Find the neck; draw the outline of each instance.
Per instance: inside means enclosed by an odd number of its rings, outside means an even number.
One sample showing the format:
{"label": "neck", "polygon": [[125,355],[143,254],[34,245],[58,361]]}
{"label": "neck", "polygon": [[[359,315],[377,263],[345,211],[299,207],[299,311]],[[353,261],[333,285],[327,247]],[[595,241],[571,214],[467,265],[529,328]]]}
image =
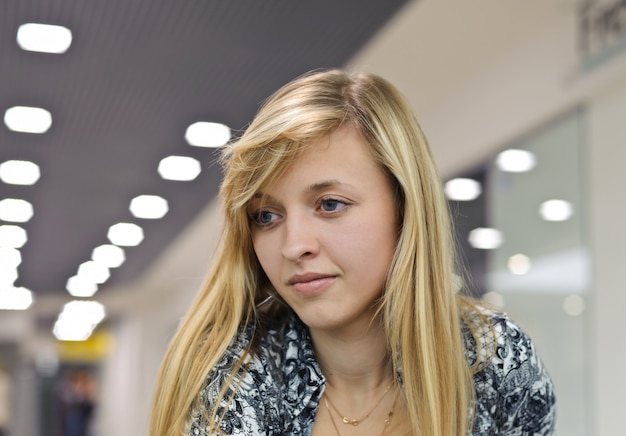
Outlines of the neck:
{"label": "neck", "polygon": [[311,336],[320,367],[326,378],[328,386],[333,390],[360,395],[378,390],[383,386],[387,386],[393,382],[393,370],[387,347],[387,341],[381,324],[373,323],[362,329],[355,329],[351,332],[323,331],[311,331]]}

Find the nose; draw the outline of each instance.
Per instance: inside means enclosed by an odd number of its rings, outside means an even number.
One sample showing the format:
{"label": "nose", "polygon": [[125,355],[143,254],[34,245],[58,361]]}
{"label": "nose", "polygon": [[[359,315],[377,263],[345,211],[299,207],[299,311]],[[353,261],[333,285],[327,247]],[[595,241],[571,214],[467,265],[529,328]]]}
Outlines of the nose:
{"label": "nose", "polygon": [[313,257],[319,253],[319,242],[316,236],[316,229],[313,220],[301,215],[287,217],[284,228],[284,232],[283,243],[281,248],[281,252],[284,258],[294,262],[298,262],[306,258]]}

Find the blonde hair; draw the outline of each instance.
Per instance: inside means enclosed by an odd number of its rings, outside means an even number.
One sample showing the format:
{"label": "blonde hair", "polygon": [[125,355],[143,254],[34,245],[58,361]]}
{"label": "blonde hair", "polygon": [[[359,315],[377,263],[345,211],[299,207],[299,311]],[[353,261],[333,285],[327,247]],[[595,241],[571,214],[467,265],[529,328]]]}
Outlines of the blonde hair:
{"label": "blonde hair", "polygon": [[[370,145],[373,157],[392,179],[398,200],[401,229],[380,308],[390,348],[394,366],[401,369],[411,429],[414,435],[465,435],[470,428],[473,387],[461,334],[461,309],[469,303],[455,294],[454,271],[454,246],[448,208],[431,152],[423,133],[410,107],[394,86],[378,76],[332,70],[307,74],[284,86],[267,101],[240,139],[229,146],[224,153],[225,174],[220,193],[225,215],[222,245],[207,280],[173,339],[163,362],[154,398],[150,434],[157,436],[181,435],[191,408],[199,406],[199,393],[210,370],[225,352],[241,325],[253,323],[262,327],[263,315],[256,305],[274,292],[254,255],[246,207],[261,185],[275,180],[308,144],[346,123],[355,126]],[[273,299],[268,310],[278,313],[282,310],[280,299]],[[210,411],[212,422],[216,419],[216,411]],[[230,373],[233,379],[241,364]],[[254,353],[253,342],[246,352]]]}

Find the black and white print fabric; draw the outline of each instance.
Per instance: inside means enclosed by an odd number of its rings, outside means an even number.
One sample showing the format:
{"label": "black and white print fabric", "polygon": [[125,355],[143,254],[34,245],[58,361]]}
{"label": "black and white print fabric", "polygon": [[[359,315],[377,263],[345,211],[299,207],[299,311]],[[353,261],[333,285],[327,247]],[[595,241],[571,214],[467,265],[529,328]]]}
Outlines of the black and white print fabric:
{"label": "black and white print fabric", "polygon": [[[256,354],[250,357],[237,379],[228,381],[228,376],[251,339],[253,332],[250,328],[242,329],[226,354],[208,375],[206,384],[200,393],[202,407],[192,410],[185,433],[189,436],[208,436],[208,417],[221,389],[228,383],[227,395],[232,401],[222,401],[217,407],[217,416],[223,416],[220,427],[223,435],[310,435],[326,381],[317,363],[307,329],[295,316],[290,321],[284,334],[272,329],[264,335]],[[485,312],[492,328],[478,328],[464,324],[463,331],[469,364],[474,364],[479,354],[492,357],[474,376],[476,399],[472,435],[504,435],[517,436],[553,434],[555,422],[555,399],[552,382],[538,357],[528,336],[506,314]]]}

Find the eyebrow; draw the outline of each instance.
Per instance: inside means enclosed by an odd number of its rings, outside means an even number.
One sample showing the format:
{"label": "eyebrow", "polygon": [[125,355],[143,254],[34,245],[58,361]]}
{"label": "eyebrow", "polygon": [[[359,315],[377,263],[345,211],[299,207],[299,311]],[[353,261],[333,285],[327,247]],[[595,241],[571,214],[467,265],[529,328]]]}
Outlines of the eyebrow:
{"label": "eyebrow", "polygon": [[333,180],[328,180],[316,183],[309,185],[308,190],[310,192],[315,192],[326,189],[335,186],[344,184],[337,180],[331,179]]}
{"label": "eyebrow", "polygon": [[[316,192],[321,191],[328,188],[340,185],[350,186],[335,179],[331,179],[311,184],[307,188],[307,192]],[[258,200],[275,201],[272,195],[261,192],[257,192],[252,196],[252,200]]]}
{"label": "eyebrow", "polygon": [[273,197],[271,195],[260,192],[256,192],[252,197],[248,203],[248,207],[250,206],[250,202],[253,201],[259,200],[263,202],[272,201],[273,201]]}

